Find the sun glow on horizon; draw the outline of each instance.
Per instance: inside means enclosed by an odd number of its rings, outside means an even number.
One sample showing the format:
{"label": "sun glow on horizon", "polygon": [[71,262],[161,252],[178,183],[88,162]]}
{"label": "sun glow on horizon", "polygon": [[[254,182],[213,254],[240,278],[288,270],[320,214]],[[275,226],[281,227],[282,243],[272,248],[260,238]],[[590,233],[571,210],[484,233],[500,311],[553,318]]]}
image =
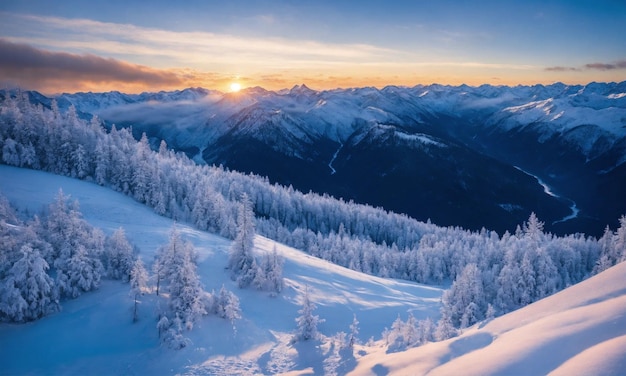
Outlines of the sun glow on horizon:
{"label": "sun glow on horizon", "polygon": [[229,87],[231,92],[239,92],[241,89],[241,84],[237,82],[232,82]]}

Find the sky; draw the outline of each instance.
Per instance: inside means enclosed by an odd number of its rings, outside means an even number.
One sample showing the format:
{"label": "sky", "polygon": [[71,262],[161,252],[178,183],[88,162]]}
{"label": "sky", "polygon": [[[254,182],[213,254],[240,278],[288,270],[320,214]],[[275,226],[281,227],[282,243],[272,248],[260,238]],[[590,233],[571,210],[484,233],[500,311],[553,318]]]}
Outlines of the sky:
{"label": "sky", "polygon": [[554,83],[583,84],[591,82],[620,82],[626,80],[626,0],[532,0],[518,1],[384,0],[335,1],[277,0],[192,0],[181,2],[167,1],[1,0],[0,5],[0,86],[5,87],[19,86],[49,94],[64,92],[117,90],[127,92],[171,90],[197,86],[228,92],[234,82],[244,87],[261,86],[271,91],[303,84],[318,90],[350,87],[429,84],[470,85],[525,85]]}

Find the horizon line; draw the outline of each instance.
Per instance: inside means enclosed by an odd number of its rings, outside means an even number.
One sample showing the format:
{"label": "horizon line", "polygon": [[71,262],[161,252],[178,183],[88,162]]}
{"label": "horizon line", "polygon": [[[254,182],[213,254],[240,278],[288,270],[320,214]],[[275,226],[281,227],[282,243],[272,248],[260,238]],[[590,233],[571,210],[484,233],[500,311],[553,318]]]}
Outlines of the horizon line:
{"label": "horizon line", "polygon": [[94,94],[113,93],[117,92],[123,94],[135,95],[163,93],[181,92],[187,90],[196,90],[200,89],[221,94],[236,94],[257,89],[277,94],[303,87],[315,92],[320,93],[340,90],[342,91],[373,88],[379,91],[392,87],[408,89],[413,89],[419,87],[428,87],[437,86],[453,88],[468,87],[473,88],[477,88],[485,86],[496,87],[507,87],[511,88],[520,87],[526,87],[562,85],[570,87],[573,86],[581,86],[583,87],[594,84],[615,85],[626,83],[626,80],[622,81],[592,81],[585,83],[566,83],[561,81],[557,81],[547,84],[539,82],[531,84],[498,84],[484,83],[479,85],[465,84],[446,84],[435,82],[427,84],[420,83],[413,85],[392,84],[380,85],[368,85],[360,86],[338,87],[326,89],[315,89],[305,83],[296,84],[291,87],[286,87],[279,89],[267,89],[259,85],[241,87],[238,92],[226,91],[200,86],[189,86],[178,89],[167,90],[161,89],[138,91],[104,90],[106,91],[66,91],[50,93],[43,90],[25,88],[18,85],[14,86],[5,85],[0,91],[7,92],[19,91],[24,92],[36,92],[45,96],[55,97],[67,94]]}

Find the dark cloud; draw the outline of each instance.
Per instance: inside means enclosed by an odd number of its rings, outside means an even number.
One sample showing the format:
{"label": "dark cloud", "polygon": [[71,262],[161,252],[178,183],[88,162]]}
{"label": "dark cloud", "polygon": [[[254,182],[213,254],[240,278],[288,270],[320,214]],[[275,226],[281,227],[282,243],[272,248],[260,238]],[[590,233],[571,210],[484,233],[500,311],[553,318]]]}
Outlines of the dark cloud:
{"label": "dark cloud", "polygon": [[132,64],[110,58],[105,58],[90,54],[75,54],[42,50],[25,44],[16,44],[0,38],[0,79],[11,82],[16,82],[25,87],[49,86],[59,82],[121,83],[151,86],[166,86],[178,85],[183,82],[175,73],[139,65]]}
{"label": "dark cloud", "polygon": [[594,63],[586,64],[585,67],[587,69],[600,70],[605,71],[607,70],[626,69],[626,60],[622,60],[614,63]]}

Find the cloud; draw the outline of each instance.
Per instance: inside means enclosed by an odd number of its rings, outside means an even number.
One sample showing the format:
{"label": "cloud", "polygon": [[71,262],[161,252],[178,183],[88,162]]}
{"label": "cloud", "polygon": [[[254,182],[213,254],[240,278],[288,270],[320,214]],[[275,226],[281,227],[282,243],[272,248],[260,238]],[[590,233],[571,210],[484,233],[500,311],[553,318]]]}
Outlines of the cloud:
{"label": "cloud", "polygon": [[[250,37],[200,31],[175,31],[91,20],[4,13],[0,12],[9,23],[4,29],[17,29],[19,33],[8,38],[15,42],[34,44],[62,50],[89,51],[97,55],[118,56],[133,56],[133,60],[140,60],[154,67],[155,62],[166,61],[169,66],[186,66],[198,69],[215,69],[235,66],[287,66],[292,67],[330,61],[352,61],[356,59],[384,61],[390,54],[394,55],[401,52],[368,44],[346,44],[294,39]],[[271,22],[271,18],[261,16],[262,22]]]}
{"label": "cloud", "polygon": [[561,66],[553,66],[551,67],[547,67],[546,66],[545,71],[554,72],[561,72],[576,71],[580,71],[580,68]]}
{"label": "cloud", "polygon": [[598,62],[585,64],[585,65],[579,68],[578,67],[558,66],[553,66],[544,68],[545,71],[554,72],[569,72],[571,71],[580,72],[584,70],[593,70],[608,71],[613,70],[626,69],[626,60],[620,60],[613,63],[606,63]]}
{"label": "cloud", "polygon": [[129,63],[111,58],[105,58],[90,54],[76,54],[43,50],[24,44],[13,43],[0,38],[0,77],[6,82],[12,82],[24,87],[40,87],[65,81],[100,83],[119,83],[152,86],[162,86],[169,87],[182,84],[182,80],[173,72],[148,67]]}
{"label": "cloud", "polygon": [[599,63],[599,62],[587,64],[585,66],[586,69],[599,70],[603,71],[621,69],[626,69],[626,60],[621,60],[614,63]]}

